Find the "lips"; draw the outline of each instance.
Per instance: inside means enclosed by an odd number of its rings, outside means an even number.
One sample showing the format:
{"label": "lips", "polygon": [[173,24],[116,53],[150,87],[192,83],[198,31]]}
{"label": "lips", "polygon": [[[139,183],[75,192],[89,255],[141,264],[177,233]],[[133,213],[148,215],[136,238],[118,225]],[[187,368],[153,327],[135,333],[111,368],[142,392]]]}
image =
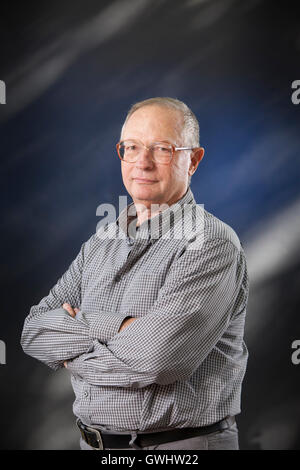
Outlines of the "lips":
{"label": "lips", "polygon": [[137,178],[132,178],[135,182],[139,183],[148,184],[152,184],[157,182],[156,180],[152,180],[145,178],[141,178],[135,177]]}

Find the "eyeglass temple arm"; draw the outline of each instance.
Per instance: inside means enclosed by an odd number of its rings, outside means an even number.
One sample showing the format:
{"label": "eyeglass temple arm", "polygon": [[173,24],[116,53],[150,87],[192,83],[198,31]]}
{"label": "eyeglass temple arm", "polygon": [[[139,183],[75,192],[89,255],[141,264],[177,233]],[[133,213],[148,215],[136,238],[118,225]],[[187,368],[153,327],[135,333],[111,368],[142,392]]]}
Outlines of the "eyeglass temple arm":
{"label": "eyeglass temple arm", "polygon": [[175,147],[175,150],[192,150],[195,148],[185,147]]}

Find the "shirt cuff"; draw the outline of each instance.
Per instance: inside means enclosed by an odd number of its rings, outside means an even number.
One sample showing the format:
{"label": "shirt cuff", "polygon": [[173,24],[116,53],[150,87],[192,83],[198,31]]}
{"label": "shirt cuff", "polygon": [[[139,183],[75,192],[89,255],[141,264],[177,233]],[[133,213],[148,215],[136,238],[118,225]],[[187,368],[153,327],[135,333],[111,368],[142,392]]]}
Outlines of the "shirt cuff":
{"label": "shirt cuff", "polygon": [[109,340],[119,332],[119,329],[122,323],[125,318],[129,318],[131,317],[127,314],[120,315],[116,314],[110,314],[102,313],[97,314],[97,318],[90,323],[89,336],[92,339],[96,339],[104,343]]}

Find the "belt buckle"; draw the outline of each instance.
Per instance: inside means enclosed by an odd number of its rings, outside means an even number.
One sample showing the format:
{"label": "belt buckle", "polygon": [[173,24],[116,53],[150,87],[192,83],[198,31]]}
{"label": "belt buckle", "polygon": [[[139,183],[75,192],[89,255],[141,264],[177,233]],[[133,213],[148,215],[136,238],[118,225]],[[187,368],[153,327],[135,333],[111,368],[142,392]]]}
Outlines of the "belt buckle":
{"label": "belt buckle", "polygon": [[[86,430],[96,434],[96,438],[99,447],[95,448],[97,447],[91,446],[92,448],[96,450],[104,450],[104,447],[100,431],[94,428],[92,428],[86,425],[83,425]],[[79,418],[76,422],[76,423],[80,430],[82,436],[86,442],[90,445],[90,444],[84,433],[84,429],[82,429],[80,425],[80,421]]]}

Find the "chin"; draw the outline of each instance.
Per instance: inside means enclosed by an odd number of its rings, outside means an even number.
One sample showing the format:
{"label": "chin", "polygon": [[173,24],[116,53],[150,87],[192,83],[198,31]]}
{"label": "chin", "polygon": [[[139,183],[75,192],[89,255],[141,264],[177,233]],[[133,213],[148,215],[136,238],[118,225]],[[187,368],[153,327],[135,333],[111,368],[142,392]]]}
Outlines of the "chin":
{"label": "chin", "polygon": [[152,201],[154,202],[159,199],[160,194],[156,189],[156,191],[152,188],[150,187],[136,188],[137,187],[133,188],[132,187],[131,196],[134,200],[148,201]]}

